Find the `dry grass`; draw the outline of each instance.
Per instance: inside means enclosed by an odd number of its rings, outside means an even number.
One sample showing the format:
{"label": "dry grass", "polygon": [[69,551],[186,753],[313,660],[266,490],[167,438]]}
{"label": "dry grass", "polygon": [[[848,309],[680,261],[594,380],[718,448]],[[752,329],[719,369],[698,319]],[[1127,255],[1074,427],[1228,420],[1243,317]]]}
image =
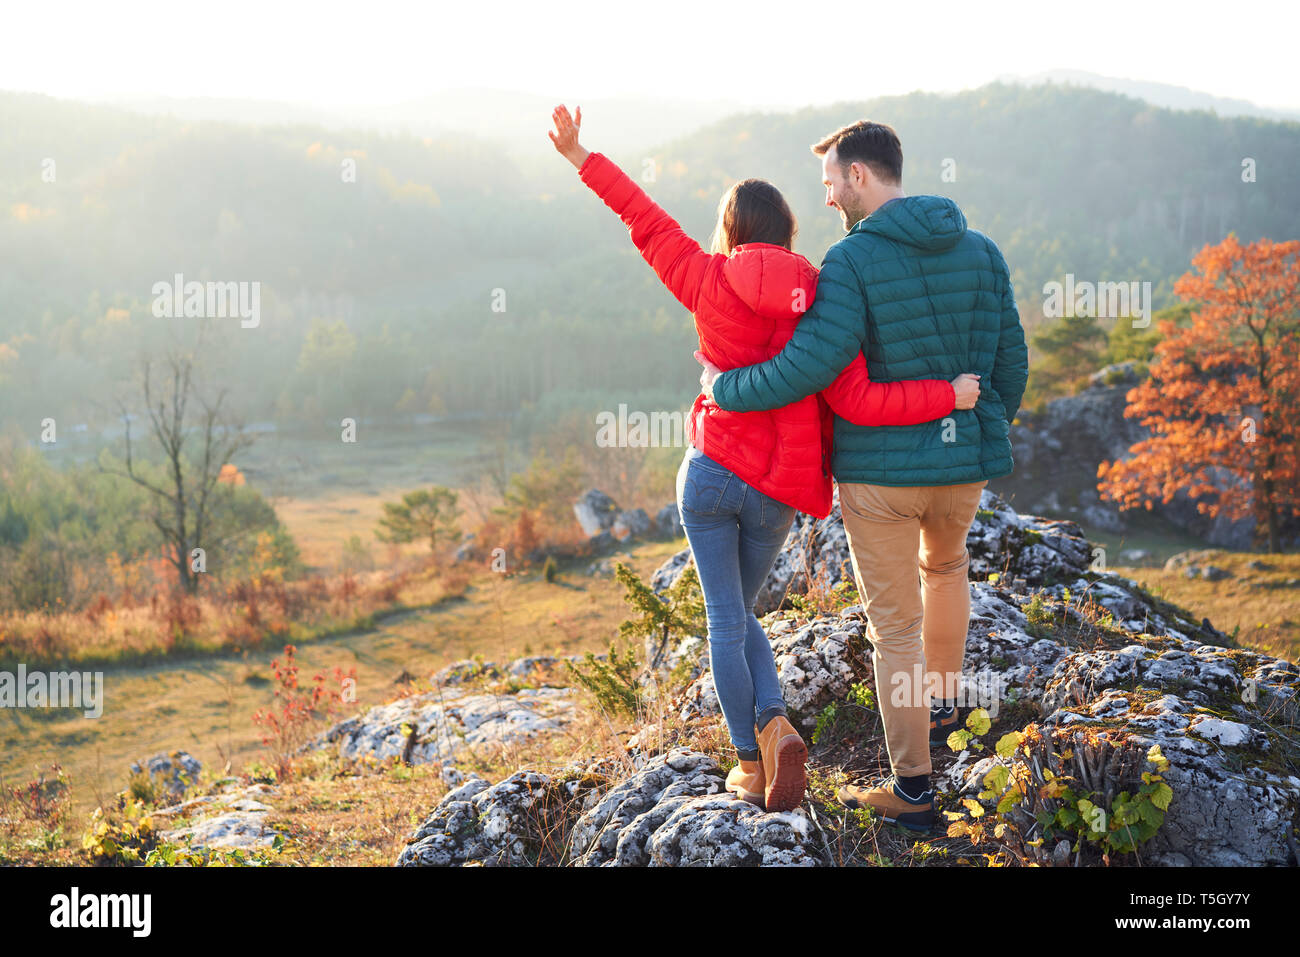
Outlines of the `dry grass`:
{"label": "dry grass", "polygon": [[[31,777],[32,769],[58,759],[71,777],[73,809],[88,810],[119,788],[128,762],[161,751],[185,748],[210,768],[222,769],[229,762],[234,772],[262,756],[261,736],[250,715],[272,703],[271,662],[284,649],[282,641],[218,657],[180,657],[104,669],[103,716],[88,719],[79,711],[16,709],[0,710],[0,779],[11,784]],[[358,710],[389,700],[402,673],[423,677],[456,660],[479,655],[502,663],[523,654],[603,652],[627,611],[614,579],[585,579],[585,563],[562,570],[560,584],[546,584],[538,570],[506,578],[481,568],[463,569],[462,598],[433,604],[439,584],[413,578],[399,598],[422,607],[382,619],[380,623],[295,644],[303,676],[335,668],[356,669]],[[644,578],[678,547],[678,542],[643,544],[631,550],[627,562]]]}
{"label": "dry grass", "polygon": [[[1119,567],[1111,569],[1136,581],[1157,596],[1187,609],[1198,617],[1208,618],[1214,626],[1231,635],[1235,633],[1238,644],[1295,661],[1300,661],[1300,554],[1274,555],[1213,550],[1204,561],[1230,572],[1233,577],[1217,582],[1187,578],[1181,570],[1166,572],[1161,568]],[[1254,570],[1247,567],[1253,561],[1272,566],[1267,570]]]}
{"label": "dry grass", "polygon": [[82,612],[9,614],[0,621],[0,663],[24,662],[29,669],[46,665],[103,666],[130,665],[171,658],[232,654],[301,643],[371,625],[377,616],[413,607],[432,605],[458,596],[466,584],[462,571],[424,558],[403,560],[390,569],[356,575],[312,576],[300,581],[241,583],[221,591],[211,590],[196,598],[170,596],[158,591],[151,602],[116,606],[103,598]]}

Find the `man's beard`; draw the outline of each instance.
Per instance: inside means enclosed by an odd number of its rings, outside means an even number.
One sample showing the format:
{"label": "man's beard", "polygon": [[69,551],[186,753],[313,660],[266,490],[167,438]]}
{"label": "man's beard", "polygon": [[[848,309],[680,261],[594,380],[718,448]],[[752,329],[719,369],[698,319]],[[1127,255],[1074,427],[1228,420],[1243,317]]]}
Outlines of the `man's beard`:
{"label": "man's beard", "polygon": [[840,204],[840,210],[845,231],[849,231],[859,222],[866,217],[860,205],[850,200]]}

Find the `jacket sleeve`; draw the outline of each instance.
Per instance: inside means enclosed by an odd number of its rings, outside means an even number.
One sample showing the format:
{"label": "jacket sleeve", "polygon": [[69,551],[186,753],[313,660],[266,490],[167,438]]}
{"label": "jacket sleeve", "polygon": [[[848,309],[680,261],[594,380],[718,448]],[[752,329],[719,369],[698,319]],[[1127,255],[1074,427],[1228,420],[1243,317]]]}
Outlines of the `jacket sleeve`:
{"label": "jacket sleeve", "polygon": [[1028,369],[1028,356],[1024,331],[1016,304],[1008,267],[1000,251],[994,246],[992,250],[994,268],[1001,286],[1001,320],[998,346],[990,381],[1003,403],[1008,424],[1015,419],[1027,385]]}
{"label": "jacket sleeve", "polygon": [[765,362],[727,371],[716,377],[713,386],[714,401],[721,408],[733,411],[754,411],[781,407],[825,389],[861,350],[866,331],[866,300],[856,273],[838,246],[832,246],[822,263],[814,301],[781,352]]}
{"label": "jacket sleeve", "polygon": [[889,383],[871,382],[863,354],[859,353],[848,366],[822,394],[837,415],[856,425],[869,426],[920,424],[947,416],[955,409],[955,390],[949,381],[934,379],[898,381]]}
{"label": "jacket sleeve", "polygon": [[581,178],[629,228],[630,238],[664,284],[684,307],[694,314],[705,272],[713,257],[707,253],[615,163],[600,153],[592,151],[579,169]]}

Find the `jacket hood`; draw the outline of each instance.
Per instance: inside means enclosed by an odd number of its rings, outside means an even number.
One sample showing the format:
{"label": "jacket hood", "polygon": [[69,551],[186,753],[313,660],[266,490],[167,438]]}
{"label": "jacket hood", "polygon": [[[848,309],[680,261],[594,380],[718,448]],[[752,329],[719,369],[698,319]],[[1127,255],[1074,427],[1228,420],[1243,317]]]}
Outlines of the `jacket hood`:
{"label": "jacket hood", "polygon": [[968,229],[966,219],[956,203],[945,197],[930,195],[904,196],[889,201],[855,225],[848,233],[873,233],[907,245],[927,250],[940,250],[949,248],[959,241]]}
{"label": "jacket hood", "polygon": [[[748,243],[736,247],[722,268],[723,278],[740,299],[759,316],[770,319],[798,318],[811,306],[815,293],[818,271],[806,257],[776,245],[764,243]],[[801,303],[796,300],[795,289],[805,291]]]}

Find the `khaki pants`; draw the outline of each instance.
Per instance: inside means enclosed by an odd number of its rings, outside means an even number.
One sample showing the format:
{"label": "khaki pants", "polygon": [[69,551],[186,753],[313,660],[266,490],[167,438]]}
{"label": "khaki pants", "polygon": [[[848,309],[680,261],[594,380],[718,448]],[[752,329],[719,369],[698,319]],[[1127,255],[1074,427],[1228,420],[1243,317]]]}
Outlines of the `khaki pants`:
{"label": "khaki pants", "polygon": [[880,707],[892,770],[898,776],[930,774],[929,709],[931,696],[952,700],[958,695],[970,610],[966,537],[987,481],[934,487],[893,487],[842,482],[838,488],[857,586],[870,620],[868,633],[873,644],[877,702]]}

